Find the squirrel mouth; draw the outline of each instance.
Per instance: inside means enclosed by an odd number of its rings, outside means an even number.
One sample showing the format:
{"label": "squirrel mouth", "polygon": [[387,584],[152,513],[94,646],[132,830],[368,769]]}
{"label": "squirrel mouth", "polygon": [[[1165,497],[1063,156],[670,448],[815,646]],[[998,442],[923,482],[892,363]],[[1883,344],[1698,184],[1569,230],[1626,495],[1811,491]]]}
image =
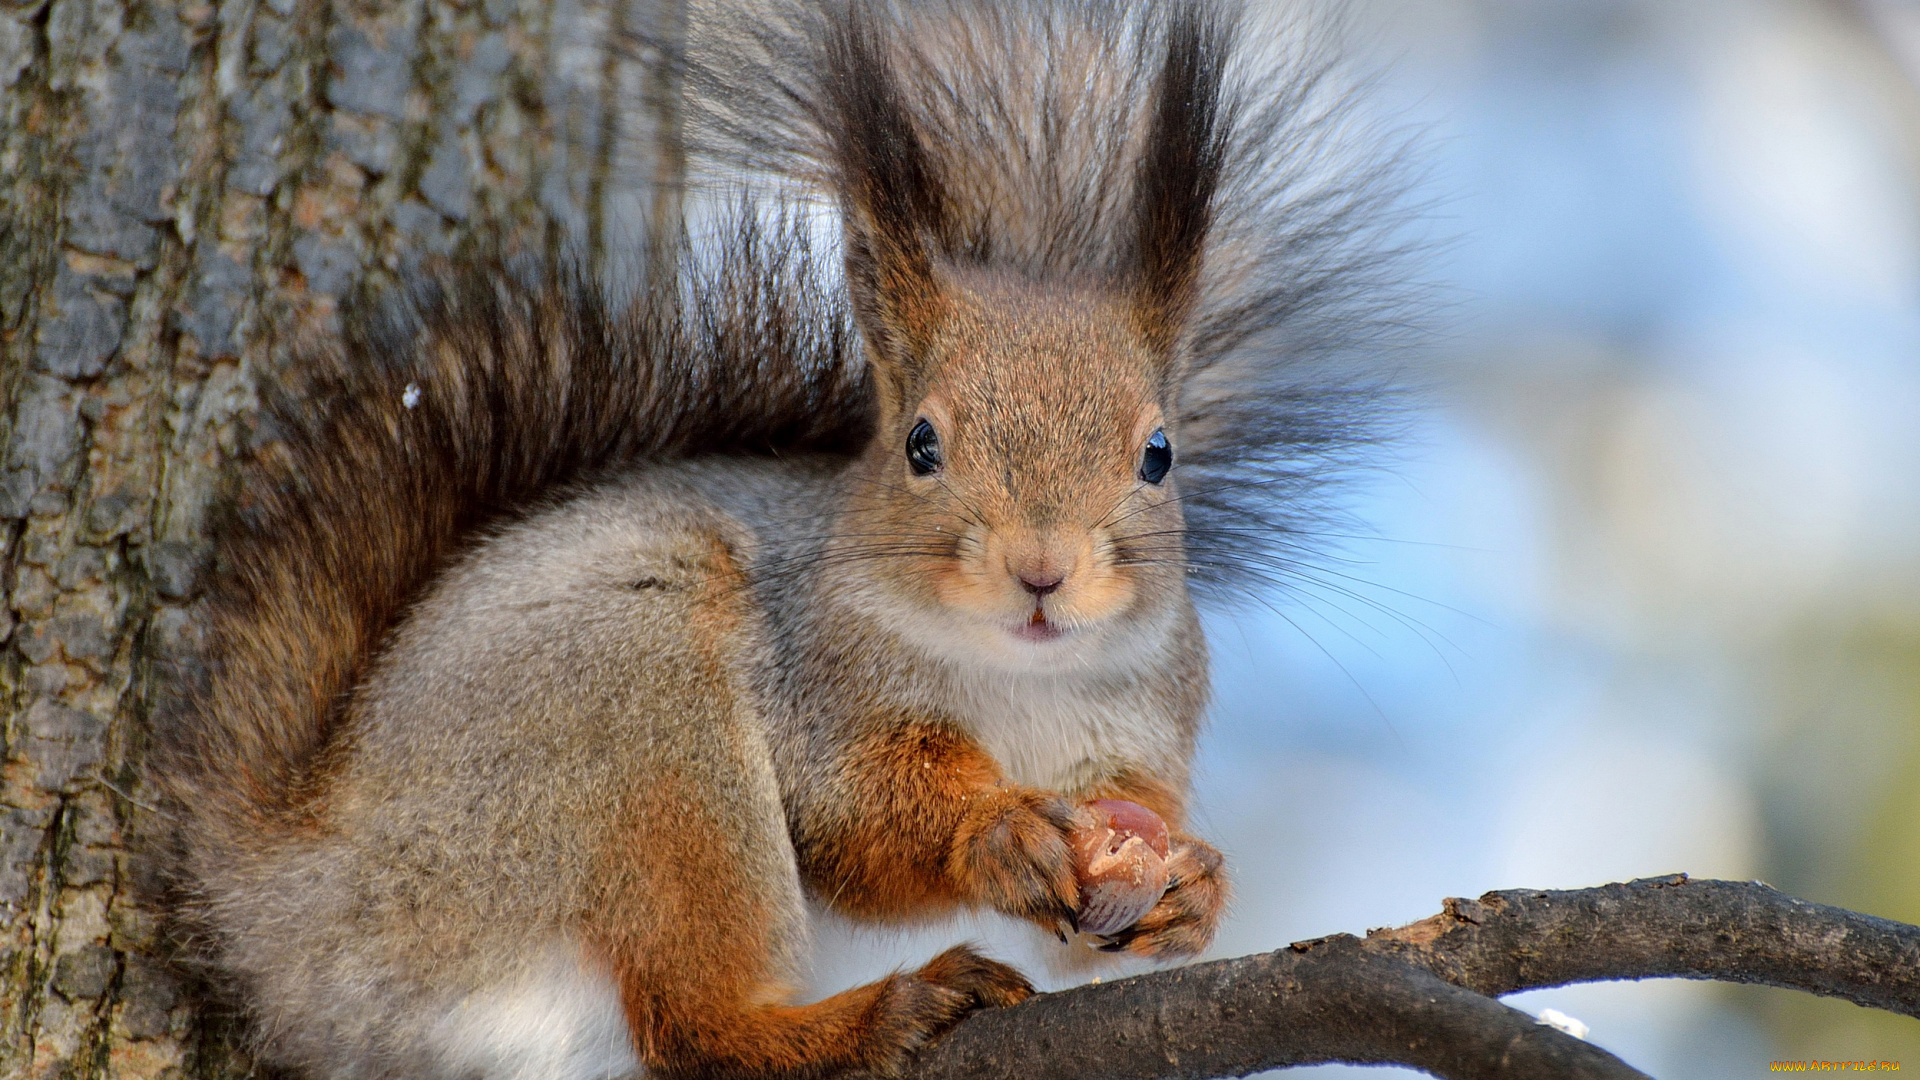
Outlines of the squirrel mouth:
{"label": "squirrel mouth", "polygon": [[1039,642],[1054,640],[1064,635],[1066,631],[1058,625],[1048,621],[1043,609],[1036,605],[1032,617],[1015,629],[1014,634],[1024,640]]}

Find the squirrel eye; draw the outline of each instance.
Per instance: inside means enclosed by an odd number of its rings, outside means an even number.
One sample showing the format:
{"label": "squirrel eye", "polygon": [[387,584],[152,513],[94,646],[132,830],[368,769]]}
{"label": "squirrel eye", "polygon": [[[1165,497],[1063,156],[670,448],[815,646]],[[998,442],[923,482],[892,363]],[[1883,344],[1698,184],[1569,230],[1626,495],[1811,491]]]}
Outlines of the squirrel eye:
{"label": "squirrel eye", "polygon": [[1172,462],[1172,450],[1163,430],[1156,430],[1149,439],[1143,452],[1138,473],[1139,478],[1147,483],[1157,485],[1162,482],[1170,469]]}
{"label": "squirrel eye", "polygon": [[940,468],[942,461],[938,436],[930,422],[921,417],[908,434],[906,449],[911,471],[917,476],[926,476]]}

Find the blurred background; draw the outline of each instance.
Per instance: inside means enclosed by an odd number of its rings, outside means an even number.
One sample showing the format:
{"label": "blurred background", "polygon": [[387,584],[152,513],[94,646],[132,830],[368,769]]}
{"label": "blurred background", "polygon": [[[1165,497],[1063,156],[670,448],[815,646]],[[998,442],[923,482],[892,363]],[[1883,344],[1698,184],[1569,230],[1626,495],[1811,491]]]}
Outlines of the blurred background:
{"label": "blurred background", "polygon": [[[1347,544],[1339,574],[1268,615],[1218,622],[1219,705],[1201,786],[1207,822],[1232,853],[1246,885],[1221,953],[1271,948],[1300,937],[1405,922],[1435,911],[1439,897],[1507,887],[1572,887],[1669,872],[1766,881],[1801,897],[1920,922],[1920,5],[1890,0],[1381,0],[1354,5],[1392,110],[1427,130],[1438,231],[1454,240],[1434,269],[1455,300],[1430,361],[1434,390],[1401,457],[1370,482],[1358,511],[1379,539]],[[1667,982],[1573,988],[1512,998],[1529,1011],[1552,1006],[1591,1025],[1592,1038],[1657,1076],[1757,1076],[1773,1058],[1920,1060],[1920,1022],[1787,992]]]}
{"label": "blurred background", "polygon": [[[1429,267],[1450,300],[1418,369],[1431,388],[1414,413],[1410,441],[1354,492],[1361,532],[1295,594],[1213,623],[1218,703],[1199,772],[1199,830],[1217,839],[1238,871],[1239,900],[1215,953],[1235,955],[1432,915],[1443,897],[1516,887],[1568,888],[1673,872],[1766,882],[1805,898],[1920,923],[1920,4],[1887,0],[1355,0],[1349,5],[1364,65],[1380,71],[1379,112],[1424,132],[1433,233],[1448,241]],[[1666,981],[1567,988],[1508,999],[1531,1012],[1552,1006],[1590,1025],[1592,1039],[1660,1077],[1750,1077],[1778,1058],[1920,1062],[1920,1022],[1784,991]],[[835,984],[920,954],[927,943],[836,931],[822,937],[823,982]],[[1287,1076],[1381,1074],[1328,1066]]]}

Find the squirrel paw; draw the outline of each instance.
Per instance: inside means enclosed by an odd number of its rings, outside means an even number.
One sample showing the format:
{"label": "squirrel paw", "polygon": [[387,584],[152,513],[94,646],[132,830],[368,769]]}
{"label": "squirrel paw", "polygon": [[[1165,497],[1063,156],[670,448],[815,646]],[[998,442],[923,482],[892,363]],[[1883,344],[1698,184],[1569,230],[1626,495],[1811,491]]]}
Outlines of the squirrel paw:
{"label": "squirrel paw", "polygon": [[974,901],[1036,923],[1063,938],[1076,930],[1079,891],[1068,834],[1075,824],[1074,808],[1062,798],[1044,791],[1007,785],[978,794],[956,839],[950,868]]}
{"label": "squirrel paw", "polygon": [[967,1015],[980,1009],[1005,1007],[1027,999],[1036,991],[1016,969],[983,956],[967,945],[950,948],[913,973],[895,976],[876,1009],[869,1041],[872,1050],[862,1067],[881,1076],[899,1075],[913,1051],[947,1031]]}
{"label": "squirrel paw", "polygon": [[1209,947],[1228,902],[1229,894],[1222,854],[1205,842],[1189,837],[1177,837],[1167,867],[1172,883],[1157,905],[1130,927],[1106,938],[1102,950],[1112,952],[1126,951],[1154,959],[1170,959],[1195,955]]}

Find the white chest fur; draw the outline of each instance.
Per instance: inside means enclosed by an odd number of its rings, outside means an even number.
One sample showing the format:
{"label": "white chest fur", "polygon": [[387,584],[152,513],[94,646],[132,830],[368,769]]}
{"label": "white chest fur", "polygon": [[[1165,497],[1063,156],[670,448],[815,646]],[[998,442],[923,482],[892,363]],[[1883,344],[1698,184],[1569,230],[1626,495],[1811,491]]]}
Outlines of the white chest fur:
{"label": "white chest fur", "polygon": [[1068,792],[1129,766],[1159,773],[1183,752],[1176,723],[1149,703],[1082,678],[984,673],[968,678],[963,697],[965,718],[973,734],[1016,783]]}

